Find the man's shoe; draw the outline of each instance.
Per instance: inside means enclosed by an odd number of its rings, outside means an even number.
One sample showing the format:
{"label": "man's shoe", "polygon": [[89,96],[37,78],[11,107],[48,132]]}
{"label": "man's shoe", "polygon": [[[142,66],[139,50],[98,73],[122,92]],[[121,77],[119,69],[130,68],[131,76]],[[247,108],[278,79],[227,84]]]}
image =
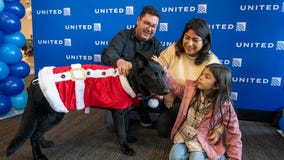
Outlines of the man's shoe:
{"label": "man's shoe", "polygon": [[143,127],[148,127],[152,126],[152,122],[149,116],[149,115],[145,116],[140,116],[140,125],[145,126]]}

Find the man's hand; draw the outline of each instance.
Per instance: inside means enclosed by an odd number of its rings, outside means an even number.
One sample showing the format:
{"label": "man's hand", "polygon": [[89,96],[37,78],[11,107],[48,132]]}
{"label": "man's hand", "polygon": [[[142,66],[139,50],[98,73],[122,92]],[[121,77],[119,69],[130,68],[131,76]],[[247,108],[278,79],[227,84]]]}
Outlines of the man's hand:
{"label": "man's hand", "polygon": [[175,94],[174,94],[171,92],[169,93],[165,96],[164,97],[164,103],[165,105],[168,109],[172,107],[173,104],[176,97]]}
{"label": "man's hand", "polygon": [[118,67],[119,74],[126,76],[127,76],[129,72],[132,68],[132,63],[128,61],[122,60],[124,59],[118,59],[116,65],[117,63],[117,69]]}

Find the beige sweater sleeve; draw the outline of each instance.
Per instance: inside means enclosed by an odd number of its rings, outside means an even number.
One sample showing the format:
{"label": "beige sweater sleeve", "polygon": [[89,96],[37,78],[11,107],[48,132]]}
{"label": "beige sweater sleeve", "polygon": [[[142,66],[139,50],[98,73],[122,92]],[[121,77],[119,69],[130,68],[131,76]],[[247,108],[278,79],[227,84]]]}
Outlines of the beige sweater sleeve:
{"label": "beige sweater sleeve", "polygon": [[175,43],[171,44],[173,45],[168,46],[165,50],[161,52],[160,57],[159,55],[158,59],[161,65],[165,66],[168,69],[173,62],[175,57]]}

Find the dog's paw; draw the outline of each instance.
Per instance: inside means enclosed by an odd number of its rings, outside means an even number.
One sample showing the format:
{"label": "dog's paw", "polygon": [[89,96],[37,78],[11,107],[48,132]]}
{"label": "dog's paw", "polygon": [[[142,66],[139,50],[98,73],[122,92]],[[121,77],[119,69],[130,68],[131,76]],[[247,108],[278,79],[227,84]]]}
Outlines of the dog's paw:
{"label": "dog's paw", "polygon": [[6,155],[8,158],[9,160],[10,155],[14,153],[14,151],[12,151],[9,147],[6,151]]}
{"label": "dog's paw", "polygon": [[131,148],[125,143],[120,145],[123,153],[126,155],[131,156],[135,156],[136,155],[135,151]]}
{"label": "dog's paw", "polygon": [[49,148],[54,147],[54,142],[52,141],[45,141],[40,143],[41,147],[45,148]]}
{"label": "dog's paw", "polygon": [[136,137],[131,135],[127,135],[127,137],[126,138],[128,143],[133,143],[137,142],[137,138]]}

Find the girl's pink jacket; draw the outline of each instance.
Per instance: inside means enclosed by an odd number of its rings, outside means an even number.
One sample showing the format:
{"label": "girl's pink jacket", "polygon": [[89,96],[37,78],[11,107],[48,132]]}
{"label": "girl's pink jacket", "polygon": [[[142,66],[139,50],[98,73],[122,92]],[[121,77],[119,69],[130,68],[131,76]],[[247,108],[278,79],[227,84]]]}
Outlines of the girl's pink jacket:
{"label": "girl's pink jacket", "polygon": [[[214,118],[213,126],[217,125],[220,121],[224,125],[225,131],[225,137],[221,136],[219,141],[214,145],[210,145],[206,140],[206,138],[211,129],[210,126],[210,121],[212,114],[212,112],[209,113],[201,123],[198,129],[197,137],[203,149],[206,153],[210,160],[214,160],[220,157],[226,152],[227,157],[228,157],[240,160],[242,159],[242,149],[241,132],[239,126],[239,122],[237,116],[231,103],[226,103],[222,105],[223,118],[223,122],[221,119],[221,114],[217,114]],[[189,108],[189,105],[192,99],[196,92],[197,86],[195,81],[187,80],[184,86],[180,85],[174,81],[174,79],[170,76],[168,72],[166,72],[166,80],[169,87],[171,91],[182,98],[181,106],[180,107],[177,118],[171,132],[171,141],[176,133],[183,122],[186,118],[187,112]],[[231,118],[229,122],[229,116],[231,113]],[[224,141],[221,139],[224,138]]]}

